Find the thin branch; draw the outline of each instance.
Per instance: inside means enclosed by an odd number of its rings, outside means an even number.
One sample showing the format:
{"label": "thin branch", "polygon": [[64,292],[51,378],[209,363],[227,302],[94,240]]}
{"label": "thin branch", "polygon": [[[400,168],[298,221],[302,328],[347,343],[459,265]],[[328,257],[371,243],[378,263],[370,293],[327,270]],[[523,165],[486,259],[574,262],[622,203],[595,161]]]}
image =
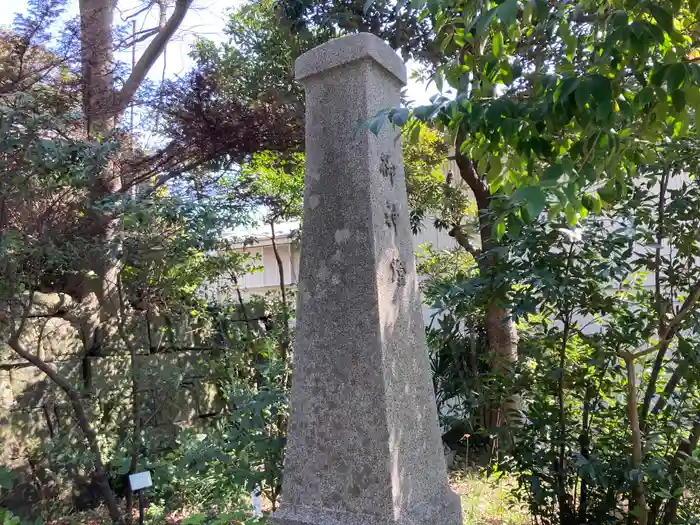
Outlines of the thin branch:
{"label": "thin branch", "polygon": [[669,478],[673,479],[673,484],[671,488],[672,498],[665,504],[664,513],[661,523],[663,525],[670,525],[676,521],[680,501],[685,481],[685,473],[682,467],[683,460],[692,455],[700,438],[700,420],[696,420],[690,434],[689,439],[682,439],[679,447],[670,466]]}
{"label": "thin branch", "polygon": [[[56,372],[51,366],[36,355],[30,352],[19,339],[21,331],[17,330],[9,340],[8,345],[21,357],[37,368],[64,391],[72,401],[72,397],[78,395],[77,391],[73,388],[67,380]],[[23,316],[22,323],[26,322],[26,317]]]}
{"label": "thin branch", "polygon": [[669,323],[667,329],[667,337],[673,334],[677,331],[678,327],[685,317],[687,315],[700,299],[700,281],[698,281],[691,288],[688,296],[682,305],[679,311]]}
{"label": "thin branch", "polygon": [[688,359],[683,359],[676,367],[668,382],[667,382],[662,395],[658,399],[652,410],[652,414],[656,415],[657,414],[666,407],[671,396],[674,392],[683,377],[689,368],[689,363]]}
{"label": "thin branch", "polygon": [[455,239],[460,246],[461,246],[476,259],[481,255],[481,251],[474,246],[471,242],[468,236],[464,233],[459,225],[455,223],[449,232],[449,235]]}
{"label": "thin branch", "polygon": [[643,357],[657,350],[663,346],[669,344],[675,336],[680,324],[697,303],[700,298],[700,280],[692,286],[689,295],[684,302],[677,314],[671,320],[668,324],[663,334],[660,334],[660,341],[649,347],[633,354],[633,358],[638,358]]}
{"label": "thin branch", "polygon": [[463,155],[459,150],[461,144],[466,138],[463,134],[459,134],[456,143],[456,148],[455,161],[459,169],[461,177],[467,184],[474,194],[479,209],[485,210],[488,206],[488,202],[490,198],[490,194],[488,186],[479,176],[474,165],[474,162]]}
{"label": "thin branch", "polygon": [[[638,404],[636,383],[637,379],[634,361],[634,356],[626,352],[625,359],[627,374],[627,404],[629,425],[631,430],[632,464],[632,469],[641,469],[642,459],[642,441],[638,415]],[[640,479],[633,482],[629,505],[633,513],[637,515],[637,522],[641,525],[647,525],[648,509],[646,503],[644,482]]]}
{"label": "thin branch", "polygon": [[156,35],[161,29],[160,27],[154,27],[148,29],[137,32],[135,34],[131,35],[117,43],[115,46],[116,49],[120,49],[126,47],[131,47]]}
{"label": "thin branch", "polygon": [[72,407],[78,424],[87,442],[93,457],[95,479],[106,501],[112,520],[116,523],[121,522],[121,514],[119,510],[113,493],[109,484],[102,460],[102,456],[97,435],[91,425],[80,394],[70,383],[67,379],[62,376],[52,367],[38,356],[29,351],[20,340],[21,335],[26,325],[27,315],[31,309],[34,293],[32,292],[18,328],[11,336],[7,343],[17,354],[42,372],[60,388],[64,391]]}
{"label": "thin branch", "polygon": [[115,113],[119,114],[126,108],[155,62],[156,62],[163,52],[168,42],[175,33],[181,24],[187,12],[192,4],[193,0],[177,0],[174,11],[164,26],[150,43],[137,63],[117,97]]}
{"label": "thin branch", "polygon": [[155,2],[151,1],[147,5],[133,13],[125,16],[122,15],[121,10],[120,13],[120,18],[125,22],[140,15],[141,14],[148,11],[153,8]]}

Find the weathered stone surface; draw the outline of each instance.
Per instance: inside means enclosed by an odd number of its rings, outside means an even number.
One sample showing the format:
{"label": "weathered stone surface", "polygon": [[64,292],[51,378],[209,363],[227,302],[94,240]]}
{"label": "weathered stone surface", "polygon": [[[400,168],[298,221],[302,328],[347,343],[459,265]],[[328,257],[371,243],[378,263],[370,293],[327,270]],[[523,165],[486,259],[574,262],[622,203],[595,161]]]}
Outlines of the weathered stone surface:
{"label": "weathered stone surface", "polygon": [[[44,360],[49,361],[63,359],[80,354],[83,350],[83,343],[79,332],[70,322],[60,318],[38,318],[29,320],[20,339],[25,346]],[[25,361],[20,357],[5,343],[0,341],[0,364],[9,365],[21,364]],[[6,338],[8,334],[3,334]]]}
{"label": "weathered stone surface", "polygon": [[191,421],[197,417],[198,413],[198,405],[195,393],[191,388],[180,387],[166,398],[161,399],[159,410],[157,413],[157,420],[160,425],[167,424],[174,422],[178,423]]}
{"label": "weathered stone surface", "polygon": [[15,405],[13,408],[35,408],[40,406],[51,393],[51,382],[38,368],[28,365],[20,367],[16,368],[10,370],[10,379],[13,397]]}
{"label": "weathered stone surface", "polygon": [[210,358],[210,351],[185,351],[178,354],[178,365],[188,379],[208,377],[210,374],[210,370],[209,366]]}
{"label": "weathered stone surface", "polygon": [[49,429],[46,423],[45,412],[42,408],[30,410],[13,410],[5,412],[0,418],[0,455],[1,464],[13,468],[19,467],[26,461],[28,452],[34,449],[42,443],[46,443],[50,437]]}
{"label": "weathered stone surface", "polygon": [[14,402],[14,399],[10,374],[8,370],[0,370],[0,413],[11,408]]}
{"label": "weathered stone surface", "polygon": [[197,397],[198,411],[198,417],[207,417],[219,413],[223,410],[224,406],[215,383],[208,381],[198,381],[196,385],[195,392]]}
{"label": "weathered stone surface", "polygon": [[[90,374],[90,384],[92,389],[98,393],[107,392],[111,390],[122,390],[131,388],[131,370],[130,357],[127,355],[115,355],[112,356],[89,358]],[[129,403],[129,399],[124,400]]]}
{"label": "weathered stone surface", "polygon": [[406,77],[403,63],[382,41],[368,34],[358,34],[324,44],[299,58],[295,68],[306,89],[306,167],[297,331],[290,422],[281,508],[272,521],[279,525],[456,525],[461,523],[459,500],[448,488],[421,312],[398,131],[385,128],[379,136],[356,133],[357,123],[372,117],[381,109],[397,106]]}
{"label": "weathered stone surface", "polygon": [[80,333],[77,328],[68,321],[58,318],[50,318],[36,327],[36,343],[40,357],[45,360],[50,361],[64,359],[68,357],[77,355],[84,351],[84,347]]}
{"label": "weathered stone surface", "polygon": [[137,364],[139,368],[143,373],[146,378],[150,375],[156,375],[170,371],[173,373],[180,373],[180,359],[178,353],[162,353],[164,354],[141,355],[137,356]]}

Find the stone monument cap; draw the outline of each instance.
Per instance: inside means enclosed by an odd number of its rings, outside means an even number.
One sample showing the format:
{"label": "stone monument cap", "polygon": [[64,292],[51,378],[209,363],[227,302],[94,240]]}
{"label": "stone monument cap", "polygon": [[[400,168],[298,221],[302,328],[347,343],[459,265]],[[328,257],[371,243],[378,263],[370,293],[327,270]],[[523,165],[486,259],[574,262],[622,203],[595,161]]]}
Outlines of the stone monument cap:
{"label": "stone monument cap", "polygon": [[370,33],[359,33],[331,40],[301,55],[295,62],[295,71],[296,79],[300,81],[306,78],[349,63],[369,58],[373,60],[394,76],[403,87],[407,82],[407,75],[405,65],[399,56],[381,39]]}

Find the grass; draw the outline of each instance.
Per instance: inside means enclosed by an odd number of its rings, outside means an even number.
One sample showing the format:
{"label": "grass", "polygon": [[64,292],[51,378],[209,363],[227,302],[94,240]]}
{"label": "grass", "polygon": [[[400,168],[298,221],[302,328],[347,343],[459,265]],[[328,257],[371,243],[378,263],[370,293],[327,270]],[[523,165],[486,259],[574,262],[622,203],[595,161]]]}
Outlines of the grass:
{"label": "grass", "polygon": [[[506,479],[497,480],[487,477],[483,470],[476,469],[465,472],[454,473],[451,480],[451,486],[461,499],[464,525],[531,525],[532,520],[525,507],[512,499],[510,495],[511,483]],[[244,520],[240,519],[250,514],[250,509],[241,510],[238,516],[221,516],[217,519],[206,519],[205,515],[192,512],[182,512],[165,517],[155,504],[148,509],[146,522],[150,525],[174,525],[245,524],[251,523],[264,524],[266,520]],[[105,508],[99,508],[85,513],[75,514],[68,519],[48,522],[52,525],[101,525],[109,523]]]}
{"label": "grass", "polygon": [[510,495],[510,482],[505,479],[497,480],[487,478],[483,472],[469,471],[470,472],[456,474],[451,483],[453,488],[460,496],[462,504],[463,521],[465,525],[528,525],[533,522],[525,507],[512,499]]}
{"label": "grass", "polygon": [[[474,470],[466,472],[454,473],[451,480],[451,486],[461,498],[464,525],[531,525],[532,520],[525,506],[513,500],[510,494],[511,482],[506,479],[497,480],[487,477],[483,470]],[[265,523],[265,521],[257,521],[254,523]]]}

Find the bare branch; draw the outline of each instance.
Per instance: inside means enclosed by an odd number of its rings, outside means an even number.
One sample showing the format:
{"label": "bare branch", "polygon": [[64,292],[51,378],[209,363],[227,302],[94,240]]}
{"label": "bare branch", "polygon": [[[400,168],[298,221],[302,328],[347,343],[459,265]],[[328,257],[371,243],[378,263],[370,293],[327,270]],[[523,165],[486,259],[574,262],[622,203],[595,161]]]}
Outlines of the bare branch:
{"label": "bare branch", "polygon": [[689,367],[689,363],[688,359],[683,359],[676,367],[668,382],[667,382],[663,393],[659,398],[653,408],[652,414],[656,415],[667,406],[668,401],[687,371]]}
{"label": "bare branch", "polygon": [[164,51],[167,44],[178,28],[181,24],[187,12],[192,4],[193,0],[176,0],[175,9],[169,19],[148,46],[134,68],[117,97],[115,113],[119,114],[126,108],[145,78],[151,68]]}
{"label": "bare branch", "polygon": [[[68,381],[56,372],[51,366],[36,355],[32,353],[23,345],[19,339],[20,330],[18,330],[8,342],[8,345],[21,357],[37,368],[47,376],[57,385],[70,397],[78,394]],[[23,317],[22,322],[26,321],[26,317]]]}
{"label": "bare branch", "polygon": [[[79,392],[71,386],[71,384],[52,367],[40,358],[29,351],[19,340],[20,330],[16,330],[8,344],[17,354],[37,368],[66,393],[74,412],[79,426],[93,455],[95,479],[105,497],[112,519],[118,524],[121,520],[121,515],[110,487],[103,463],[97,435],[92,427]],[[23,327],[27,317],[23,317],[20,327]]]}
{"label": "bare branch", "polygon": [[[637,388],[636,383],[637,379],[634,362],[634,358],[630,353],[625,358],[627,374],[627,404],[629,424],[631,433],[632,449],[632,467],[636,469],[641,468],[642,458],[642,439],[638,415],[638,409]],[[648,509],[646,502],[643,481],[638,480],[632,483],[632,493],[630,499],[630,506],[633,511],[642,511],[637,513],[640,525],[646,525],[646,520]]]}
{"label": "bare branch", "polygon": [[677,331],[678,327],[685,317],[687,315],[700,299],[700,281],[698,281],[692,287],[688,296],[682,305],[679,311],[669,323],[667,329],[667,337],[673,334]]}
{"label": "bare branch", "polygon": [[461,246],[476,259],[481,255],[481,251],[474,246],[471,242],[467,234],[464,233],[461,228],[458,224],[454,224],[448,234],[455,239],[458,243]]}
{"label": "bare branch", "polygon": [[633,354],[634,358],[640,358],[652,353],[661,347],[670,343],[676,335],[679,325],[700,299],[700,280],[691,288],[689,295],[684,302],[677,314],[671,320],[666,327],[664,333],[660,334],[660,341],[649,347]]}
{"label": "bare branch", "polygon": [[156,3],[157,2],[151,1],[142,8],[132,13],[125,16],[124,17],[120,10],[120,17],[123,21],[127,21],[138,16],[143,13],[151,10]]}
{"label": "bare branch", "polygon": [[134,34],[129,36],[115,45],[115,49],[120,49],[126,47],[131,47],[154,36],[160,31],[161,27],[155,27],[140,31]]}
{"label": "bare branch", "polygon": [[488,186],[479,176],[473,161],[469,159],[460,152],[460,146],[466,139],[465,134],[459,134],[456,140],[456,151],[454,159],[459,169],[461,177],[467,184],[474,194],[479,209],[487,209],[490,197],[490,192]]}

